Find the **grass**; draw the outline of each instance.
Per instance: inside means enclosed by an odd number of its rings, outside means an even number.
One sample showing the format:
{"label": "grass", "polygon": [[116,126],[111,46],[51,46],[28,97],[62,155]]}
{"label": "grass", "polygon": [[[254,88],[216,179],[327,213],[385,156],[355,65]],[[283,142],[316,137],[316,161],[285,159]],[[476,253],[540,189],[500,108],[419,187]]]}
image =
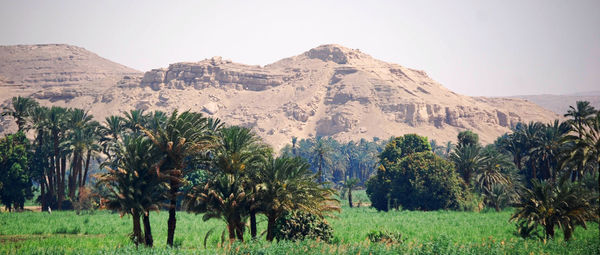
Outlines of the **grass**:
{"label": "grass", "polygon": [[[535,240],[524,240],[514,235],[515,228],[514,223],[507,222],[511,214],[510,210],[498,213],[491,211],[478,213],[474,212],[434,211],[428,212],[406,211],[378,212],[373,209],[364,207],[351,209],[344,207],[342,212],[335,217],[327,219],[334,229],[334,242],[330,244],[317,241],[268,243],[262,240],[223,245],[220,241],[222,231],[226,229],[224,223],[218,220],[202,221],[201,216],[182,212],[178,213],[175,242],[179,248],[173,249],[165,247],[167,212],[152,213],[151,220],[156,248],[151,249],[137,248],[128,240],[128,235],[131,231],[131,218],[106,211],[77,215],[71,211],[61,212],[55,211],[51,214],[35,212],[11,213],[0,213],[0,254],[62,254],[66,253],[77,254],[139,254],[228,254],[232,253],[247,254],[405,254],[598,254],[600,245],[598,237],[598,227],[596,223],[589,224],[587,231],[580,227],[576,229],[574,239],[567,243],[562,240],[562,232],[557,229],[557,238],[546,242]],[[385,231],[402,234],[403,243],[371,243],[366,236],[374,230]],[[203,247],[204,237],[212,228],[214,233],[207,239],[207,249]],[[266,229],[266,222],[260,218],[259,230]]]}

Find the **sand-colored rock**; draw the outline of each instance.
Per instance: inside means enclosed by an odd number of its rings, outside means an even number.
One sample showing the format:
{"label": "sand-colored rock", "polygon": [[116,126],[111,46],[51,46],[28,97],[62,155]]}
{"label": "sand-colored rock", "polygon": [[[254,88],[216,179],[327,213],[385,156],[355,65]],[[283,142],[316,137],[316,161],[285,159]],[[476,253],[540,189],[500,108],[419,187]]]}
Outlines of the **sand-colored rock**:
{"label": "sand-colored rock", "polygon": [[[52,84],[63,84],[70,89],[60,87],[46,92],[41,84],[27,91],[12,89],[0,98],[4,103],[12,95],[32,95],[45,104],[51,103],[87,109],[100,120],[108,115],[135,108],[141,109],[170,111],[174,109],[202,111],[210,116],[220,118],[227,123],[251,127],[277,149],[290,142],[292,136],[306,138],[324,135],[344,140],[370,139],[374,137],[384,138],[410,133],[417,133],[442,142],[455,141],[458,132],[469,129],[479,133],[483,142],[491,142],[520,121],[551,121],[559,116],[525,100],[501,98],[474,98],[453,93],[430,78],[425,72],[377,60],[362,52],[337,45],[323,45],[296,56],[286,58],[266,66],[251,66],[236,63],[216,57],[197,62],[175,63],[166,68],[153,69],[143,74],[124,74],[116,81],[91,88],[85,83],[63,81]],[[80,69],[81,73],[98,70],[90,67]],[[0,74],[11,80],[20,80],[12,76],[5,75],[0,68]],[[31,69],[38,65],[31,61]]]}

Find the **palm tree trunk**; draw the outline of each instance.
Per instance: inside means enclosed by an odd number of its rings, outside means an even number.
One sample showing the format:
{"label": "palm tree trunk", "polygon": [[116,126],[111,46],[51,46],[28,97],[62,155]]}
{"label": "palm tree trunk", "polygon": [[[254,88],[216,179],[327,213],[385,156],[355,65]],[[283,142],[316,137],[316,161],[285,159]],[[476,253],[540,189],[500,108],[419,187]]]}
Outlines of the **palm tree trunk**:
{"label": "palm tree trunk", "polygon": [[150,222],[149,217],[149,212],[145,212],[147,213],[143,215],[143,222],[144,230],[145,244],[146,246],[151,247],[153,246],[153,239],[152,235]]}
{"label": "palm tree trunk", "polygon": [[229,234],[229,238],[231,244],[232,243],[235,241],[236,236],[235,232],[236,230],[235,223],[234,223],[230,221],[227,225]]}
{"label": "palm tree trunk", "polygon": [[275,221],[276,219],[274,215],[267,215],[268,219],[267,234],[266,240],[270,242],[273,241],[274,237],[274,233]]}
{"label": "palm tree trunk", "polygon": [[[40,194],[41,210],[42,212],[46,210],[47,205],[46,204],[46,197],[45,186],[45,182],[42,180],[40,183]],[[43,180],[43,177],[42,178]]]}
{"label": "palm tree trunk", "polygon": [[171,197],[170,202],[169,213],[168,224],[168,228],[167,245],[172,247],[173,246],[174,236],[176,225],[176,211],[177,195],[179,187],[178,181],[174,180],[171,180],[171,184],[170,195]]}
{"label": "palm tree trunk", "polygon": [[91,150],[88,150],[85,165],[85,171],[83,177],[82,182],[80,182],[80,187],[86,186],[85,185],[85,183],[87,179],[89,167],[90,166],[91,154]]}
{"label": "palm tree trunk", "polygon": [[546,237],[549,239],[555,238],[554,237],[554,226],[553,224],[549,224],[545,226],[546,233]]}
{"label": "palm tree trunk", "polygon": [[64,199],[65,193],[65,185],[66,169],[65,171],[66,163],[66,156],[61,156],[59,162],[59,167],[58,196],[58,207],[61,211],[62,209],[62,203]]}
{"label": "palm tree trunk", "polygon": [[133,226],[133,234],[132,238],[136,247],[142,240],[142,236],[140,222],[140,213],[134,210],[132,214]]}
{"label": "palm tree trunk", "polygon": [[353,206],[352,199],[352,189],[353,188],[349,187],[348,192],[348,199],[350,208],[354,207]]}
{"label": "palm tree trunk", "polygon": [[252,239],[255,239],[257,234],[257,231],[256,212],[252,210],[250,213],[250,225],[251,235]]}
{"label": "palm tree trunk", "polygon": [[244,227],[242,222],[240,221],[239,220],[236,224],[236,233],[237,239],[243,242],[244,240],[243,236],[244,232]]}

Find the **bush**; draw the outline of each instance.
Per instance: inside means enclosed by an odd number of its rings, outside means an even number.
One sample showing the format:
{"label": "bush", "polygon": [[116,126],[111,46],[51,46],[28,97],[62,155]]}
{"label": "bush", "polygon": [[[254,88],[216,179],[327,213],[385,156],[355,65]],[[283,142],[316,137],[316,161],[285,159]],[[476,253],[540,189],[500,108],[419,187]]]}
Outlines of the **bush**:
{"label": "bush", "polygon": [[276,221],[274,233],[275,238],[279,241],[282,240],[290,240],[294,241],[308,239],[319,239],[329,243],[332,239],[333,235],[333,231],[329,224],[323,219],[309,213],[298,211],[293,211],[282,216]]}
{"label": "bush", "polygon": [[377,230],[373,230],[367,234],[367,238],[372,242],[396,243],[401,243],[403,242],[401,233],[395,232],[381,231]]}
{"label": "bush", "polygon": [[372,202],[373,207],[377,209],[386,211],[391,207],[397,208],[401,205],[403,209],[414,210],[460,209],[465,207],[464,203],[467,192],[454,169],[453,164],[436,155],[429,151],[414,153],[402,158],[395,163],[384,163],[375,176],[370,179],[367,184],[367,192]]}

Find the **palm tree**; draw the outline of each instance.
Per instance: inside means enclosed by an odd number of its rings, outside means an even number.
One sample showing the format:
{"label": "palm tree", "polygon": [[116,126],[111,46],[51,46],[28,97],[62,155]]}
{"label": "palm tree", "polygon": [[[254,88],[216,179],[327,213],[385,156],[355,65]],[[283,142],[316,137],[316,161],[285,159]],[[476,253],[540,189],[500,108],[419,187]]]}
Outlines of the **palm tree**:
{"label": "palm tree", "polygon": [[[586,128],[576,130],[577,135],[569,135],[565,136],[564,141],[571,145],[566,149],[567,157],[567,161],[575,161],[578,166],[586,166],[589,162],[596,166],[598,174],[598,187],[600,187],[600,113],[597,113],[595,117],[587,123]],[[598,209],[598,217],[600,220],[600,209]],[[600,203],[600,193],[598,199]],[[599,232],[600,230],[600,224],[599,226]]]}
{"label": "palm tree", "polygon": [[[99,175],[98,185],[104,186],[108,193],[104,199],[107,199],[106,208],[120,211],[121,215],[128,214],[132,214],[133,226],[133,230],[132,239],[136,245],[143,243],[149,246],[153,246],[153,240],[151,232],[149,217],[149,211],[160,209],[160,204],[165,198],[163,180],[160,179],[157,170],[162,162],[162,155],[154,147],[152,142],[148,139],[141,136],[135,137],[125,136],[123,144],[119,144],[119,158],[116,163],[110,163],[107,165],[118,165],[116,169],[108,168],[106,173]],[[140,217],[143,217],[144,231],[144,237],[142,237],[142,233],[140,225]]]}
{"label": "palm tree", "polygon": [[299,139],[295,136],[293,136],[291,142],[292,140],[292,154],[295,156],[297,156],[296,147],[297,143],[297,139]]}
{"label": "palm tree", "polygon": [[29,110],[28,119],[32,129],[36,131],[35,138],[35,152],[34,152],[36,160],[32,164],[32,168],[36,168],[39,177],[38,181],[40,185],[40,200],[42,211],[46,211],[48,207],[49,198],[53,197],[54,193],[53,193],[51,176],[54,169],[49,167],[48,160],[52,155],[48,155],[47,145],[48,135],[47,123],[49,109],[46,107],[36,107]]}
{"label": "palm tree", "polygon": [[511,162],[506,155],[500,153],[494,149],[490,148],[492,146],[487,146],[484,150],[482,154],[483,160],[475,176],[475,182],[480,190],[484,193],[492,190],[492,186],[497,185],[507,185],[511,183],[510,176],[507,172],[507,169],[514,167]]}
{"label": "palm tree", "polygon": [[587,101],[577,101],[575,107],[569,105],[569,109],[565,115],[564,113],[564,117],[572,117],[572,119],[568,121],[573,125],[575,130],[580,134],[583,130],[584,126],[591,121],[593,121],[594,115],[597,112],[595,108],[589,104],[591,103]]}
{"label": "palm tree", "polygon": [[176,211],[177,199],[185,174],[187,164],[186,158],[205,151],[211,147],[213,143],[212,131],[207,128],[208,121],[201,114],[187,111],[180,114],[175,110],[165,122],[164,126],[158,126],[156,130],[151,130],[138,125],[142,132],[146,134],[166,157],[166,162],[161,168],[161,172],[165,174],[168,178],[170,183],[169,196],[170,203],[169,208],[168,229],[167,244],[173,247],[174,234],[176,226]]}
{"label": "palm tree", "polygon": [[319,184],[320,183],[324,183],[323,172],[322,168],[325,164],[329,164],[331,160],[330,155],[331,149],[328,144],[326,144],[324,140],[320,138],[317,138],[311,150],[312,152],[313,157],[317,164],[318,170],[317,175]]}
{"label": "palm tree", "polygon": [[510,219],[515,220],[524,221],[530,224],[540,225],[544,228],[547,238],[554,238],[555,226],[559,226],[563,231],[565,240],[569,241],[576,226],[580,225],[586,228],[586,221],[593,219],[592,210],[588,199],[589,194],[576,185],[569,182],[563,181],[557,185],[547,182],[540,182],[537,180],[532,180],[532,189],[525,188],[520,192],[519,201],[515,204],[516,210]]}
{"label": "palm tree", "polygon": [[[218,144],[212,152],[213,164],[215,171],[215,181],[209,181],[205,187],[196,187],[188,198],[187,206],[189,211],[200,213],[206,212],[204,219],[222,218],[228,226],[231,241],[236,238],[243,240],[244,227],[242,221],[250,212],[254,212],[254,207],[251,195],[255,191],[254,186],[255,176],[258,172],[258,169],[266,156],[271,154],[271,150],[257,135],[247,128],[236,126],[220,129],[218,137]],[[255,229],[255,217],[251,227]]]}
{"label": "palm tree", "polygon": [[124,127],[132,131],[133,132],[138,132],[140,129],[140,127],[144,127],[146,123],[147,117],[148,116],[144,115],[144,110],[139,110],[135,109],[137,110],[131,110],[128,112],[124,112],[125,117],[124,118]]}
{"label": "palm tree", "polygon": [[[585,132],[584,128],[594,121],[594,116],[598,111],[587,101],[577,101],[575,107],[569,106],[570,109],[568,111],[563,117],[569,117],[573,118],[567,121],[571,124],[573,130],[576,132],[579,139],[582,139]],[[575,169],[572,173],[572,181],[575,181],[580,174],[584,165],[577,164]],[[577,161],[576,163],[581,163],[581,161]]]}
{"label": "palm tree", "polygon": [[14,118],[18,127],[18,131],[24,131],[26,123],[26,119],[29,115],[29,111],[34,108],[38,107],[39,105],[35,100],[27,97],[18,96],[12,98],[12,108],[8,107],[3,108],[2,116],[10,116]]}
{"label": "palm tree", "polygon": [[538,140],[535,146],[530,149],[529,152],[530,157],[537,159],[540,163],[540,167],[543,172],[543,179],[549,179],[556,180],[556,176],[558,171],[558,157],[562,143],[562,137],[570,131],[570,126],[566,123],[555,120],[553,124],[548,124],[544,126],[537,136]]}
{"label": "palm tree", "polygon": [[53,176],[50,176],[54,185],[51,185],[54,190],[54,194],[57,196],[58,208],[61,209],[64,198],[64,180],[65,172],[64,170],[65,166],[63,158],[64,152],[61,151],[60,144],[65,135],[66,129],[66,125],[68,114],[67,109],[60,107],[53,106],[49,109],[47,122],[53,144],[53,157],[50,158],[52,168],[54,169]]}
{"label": "palm tree", "polygon": [[347,188],[348,190],[348,197],[349,207],[352,208],[353,206],[352,195],[352,191],[356,186],[359,182],[359,179],[355,178],[351,178],[344,183],[344,188]]}
{"label": "palm tree", "polygon": [[283,156],[273,159],[269,159],[260,175],[261,184],[259,185],[258,194],[261,210],[267,217],[268,224],[267,229],[267,240],[272,241],[274,237],[274,229],[276,220],[286,212],[294,210],[302,210],[317,215],[322,216],[326,213],[333,210],[339,210],[339,201],[331,198],[334,194],[334,190],[322,186],[314,181],[314,177],[310,172],[310,165],[300,158]]}
{"label": "palm tree", "polygon": [[115,150],[115,146],[119,140],[123,131],[125,123],[123,117],[112,115],[105,118],[104,125],[100,127],[99,131],[101,136],[100,141],[102,148],[103,153],[110,159],[113,157],[113,151]]}
{"label": "palm tree", "polygon": [[483,165],[485,158],[481,154],[481,147],[475,144],[463,145],[465,146],[456,147],[454,151],[450,154],[449,158],[454,162],[457,170],[463,179],[466,185],[470,185],[472,176],[479,171]]}

